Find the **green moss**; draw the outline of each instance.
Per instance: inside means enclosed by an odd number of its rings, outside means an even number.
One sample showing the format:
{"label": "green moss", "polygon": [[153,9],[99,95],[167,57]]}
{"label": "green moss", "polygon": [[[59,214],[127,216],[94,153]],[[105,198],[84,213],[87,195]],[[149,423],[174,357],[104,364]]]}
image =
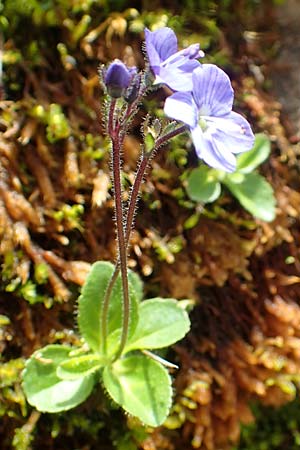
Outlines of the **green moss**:
{"label": "green moss", "polygon": [[298,450],[300,445],[300,402],[298,398],[296,400],[278,409],[276,408],[260,406],[257,404],[253,406],[253,411],[256,418],[256,422],[250,425],[242,427],[241,440],[239,445],[231,450]]}

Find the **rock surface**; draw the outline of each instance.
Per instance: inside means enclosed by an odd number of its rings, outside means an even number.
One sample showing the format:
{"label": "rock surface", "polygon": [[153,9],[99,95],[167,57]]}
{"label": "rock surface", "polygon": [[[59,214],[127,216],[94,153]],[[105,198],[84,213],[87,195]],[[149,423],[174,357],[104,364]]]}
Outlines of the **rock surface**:
{"label": "rock surface", "polygon": [[273,66],[271,77],[273,84],[273,91],[282,105],[283,118],[286,123],[288,133],[291,139],[298,141],[300,140],[300,0],[286,0],[283,4],[277,7],[276,16],[278,27],[279,48],[276,60]]}

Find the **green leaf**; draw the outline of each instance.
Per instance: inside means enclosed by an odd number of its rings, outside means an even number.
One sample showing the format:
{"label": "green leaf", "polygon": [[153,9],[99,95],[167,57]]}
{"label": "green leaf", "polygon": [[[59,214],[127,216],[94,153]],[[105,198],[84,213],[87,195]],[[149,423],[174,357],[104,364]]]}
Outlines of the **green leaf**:
{"label": "green leaf", "polygon": [[148,357],[141,355],[134,355],[116,361],[113,365],[105,367],[103,374],[103,383],[108,392],[115,402],[121,406],[126,411],[134,416],[138,417],[141,421],[147,425],[156,427],[162,424],[166,418],[169,412],[171,404],[172,396],[171,380],[167,370],[158,362]]}
{"label": "green leaf", "polygon": [[126,347],[126,351],[137,349],[154,349],[166,347],[174,343],[183,338],[190,328],[190,321],[188,315],[185,310],[180,307],[178,300],[170,299],[154,298],[142,302],[139,306],[139,319],[137,327],[133,335],[130,339]]}
{"label": "green leaf", "polygon": [[198,202],[209,203],[214,201],[220,196],[221,190],[221,186],[216,176],[216,172],[205,165],[201,165],[201,166],[197,168],[192,170],[188,176],[186,182],[186,189],[189,196],[192,200]]}
{"label": "green leaf", "polygon": [[40,411],[53,413],[70,409],[83,402],[90,394],[94,384],[94,380],[92,376],[82,378],[74,380],[62,380],[56,375],[57,368],[63,361],[67,359],[72,348],[60,345],[49,345],[35,352],[27,362],[23,374],[23,388],[29,403],[34,406]]}
{"label": "green leaf", "polygon": [[263,133],[255,134],[255,142],[253,148],[249,151],[245,152],[241,154],[237,157],[237,171],[244,173],[244,174],[252,172],[252,171],[266,160],[270,154],[271,146],[269,138]]}
{"label": "green leaf", "polygon": [[147,153],[152,151],[155,145],[155,138],[151,132],[150,128],[148,126],[148,129],[146,133],[144,135],[144,141],[145,149]]}
{"label": "green leaf", "polygon": [[[105,293],[112,274],[114,270],[114,266],[110,262],[99,261],[93,264],[90,272],[82,289],[78,304],[78,323],[80,331],[83,337],[93,351],[99,352],[101,348],[102,331],[102,319],[101,314]],[[119,275],[111,294],[108,313],[108,335],[122,326],[122,285],[120,275]],[[131,304],[129,331],[129,336],[132,334],[137,324],[137,296],[132,284],[137,285],[137,278],[131,275],[129,277],[129,285]]]}
{"label": "green leaf", "polygon": [[107,340],[107,357],[109,358],[113,358],[113,357],[117,352],[119,348],[121,339],[122,331],[121,329],[117,329],[108,335]]}
{"label": "green leaf", "polygon": [[249,211],[254,216],[268,222],[274,220],[275,216],[275,206],[276,202],[272,187],[262,176],[256,173],[245,174],[245,175],[239,173],[237,178],[236,174],[228,175],[223,181],[226,186],[248,212]]}
{"label": "green leaf", "polygon": [[128,272],[128,278],[131,285],[134,290],[136,298],[136,299],[138,302],[142,300],[143,298],[143,282],[140,277],[137,273],[130,270]]}
{"label": "green leaf", "polygon": [[57,368],[56,374],[60,379],[69,380],[81,378],[91,374],[108,363],[107,359],[95,354],[89,354],[87,355],[83,355],[67,359],[59,364]]}

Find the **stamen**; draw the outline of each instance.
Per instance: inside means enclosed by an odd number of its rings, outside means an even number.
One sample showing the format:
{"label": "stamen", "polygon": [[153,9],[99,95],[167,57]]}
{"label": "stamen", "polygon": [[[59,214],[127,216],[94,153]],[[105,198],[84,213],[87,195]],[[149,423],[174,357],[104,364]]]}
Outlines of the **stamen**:
{"label": "stamen", "polygon": [[204,132],[208,129],[208,125],[206,120],[202,117],[200,117],[199,119],[199,123],[198,121],[200,128],[201,126],[202,131]]}

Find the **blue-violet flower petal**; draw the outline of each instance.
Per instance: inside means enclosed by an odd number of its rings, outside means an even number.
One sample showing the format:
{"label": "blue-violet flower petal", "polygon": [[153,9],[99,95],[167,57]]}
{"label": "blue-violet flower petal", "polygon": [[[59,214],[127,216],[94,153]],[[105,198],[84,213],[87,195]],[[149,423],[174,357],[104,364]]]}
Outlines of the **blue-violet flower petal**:
{"label": "blue-violet flower petal", "polygon": [[192,73],[193,88],[192,93],[176,92],[166,99],[164,110],[166,115],[176,120],[180,120],[189,127],[197,155],[211,167],[229,172],[235,171],[236,166],[236,159],[234,154],[250,150],[254,142],[254,136],[249,123],[243,116],[231,110],[233,102],[233,90],[228,76],[216,66],[209,64],[204,64]]}
{"label": "blue-violet flower petal", "polygon": [[145,33],[146,50],[150,67],[155,77],[155,84],[160,83],[165,84],[175,91],[192,91],[192,72],[201,65],[196,59],[204,55],[200,48],[200,44],[193,44],[187,48],[177,52],[177,39],[174,31],[167,27],[164,27],[152,32],[146,28]]}

